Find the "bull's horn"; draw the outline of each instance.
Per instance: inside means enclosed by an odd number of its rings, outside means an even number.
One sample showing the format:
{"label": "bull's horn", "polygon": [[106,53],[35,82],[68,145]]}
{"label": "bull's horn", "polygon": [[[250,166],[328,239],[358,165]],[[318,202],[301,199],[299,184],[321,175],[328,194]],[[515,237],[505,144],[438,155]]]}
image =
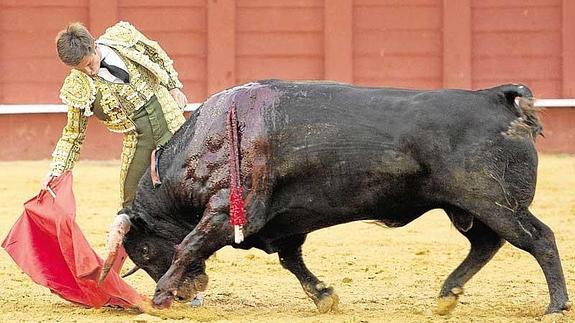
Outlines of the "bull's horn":
{"label": "bull's horn", "polygon": [[140,267],[136,265],[134,267],[124,274],[123,273],[122,278],[125,278],[133,274],[140,269]]}
{"label": "bull's horn", "polygon": [[106,256],[98,282],[100,285],[104,280],[112,267],[118,253],[120,247],[122,243],[123,238],[130,228],[131,224],[128,215],[123,213],[117,215],[114,220],[110,228],[106,245]]}

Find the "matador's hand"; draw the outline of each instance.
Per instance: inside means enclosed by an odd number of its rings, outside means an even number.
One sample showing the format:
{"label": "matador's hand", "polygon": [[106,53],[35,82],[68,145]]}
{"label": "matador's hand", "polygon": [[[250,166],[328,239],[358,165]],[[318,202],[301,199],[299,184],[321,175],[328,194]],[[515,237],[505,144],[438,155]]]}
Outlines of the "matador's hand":
{"label": "matador's hand", "polygon": [[188,102],[187,98],[183,92],[179,89],[177,88],[175,88],[169,91],[172,96],[180,109],[184,109],[186,106]]}
{"label": "matador's hand", "polygon": [[42,179],[41,184],[41,189],[44,190],[48,188],[48,185],[51,180],[58,176],[48,175],[47,175]]}
{"label": "matador's hand", "polygon": [[53,179],[57,177],[57,176],[50,175],[46,175],[44,179],[42,180],[41,185],[41,190],[46,190],[51,194],[54,199],[56,198],[56,195],[49,185],[52,180]]}

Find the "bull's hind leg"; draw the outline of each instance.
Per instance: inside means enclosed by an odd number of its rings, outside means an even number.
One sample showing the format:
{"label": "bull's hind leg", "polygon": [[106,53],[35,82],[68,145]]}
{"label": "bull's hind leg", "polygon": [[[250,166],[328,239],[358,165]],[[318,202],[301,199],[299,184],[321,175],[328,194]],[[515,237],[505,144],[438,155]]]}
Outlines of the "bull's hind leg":
{"label": "bull's hind leg", "polygon": [[569,301],[563,272],[559,255],[555,240],[554,235],[550,228],[539,220],[526,208],[519,208],[515,213],[507,210],[503,211],[504,214],[498,214],[484,219],[484,222],[499,234],[503,238],[515,246],[530,253],[537,261],[543,270],[548,286],[550,297],[550,303],[546,313],[560,313],[564,310],[570,309],[571,305]]}
{"label": "bull's hind leg", "polygon": [[298,235],[284,239],[278,243],[275,243],[278,248],[278,254],[281,265],[297,277],[307,295],[314,301],[320,313],[326,313],[330,311],[337,311],[337,306],[339,302],[339,298],[332,288],[328,287],[315,276],[306,266],[302,256],[301,247],[305,240],[306,235]]}
{"label": "bull's hind leg", "polygon": [[472,227],[466,231],[459,225],[455,225],[460,232],[468,239],[471,245],[469,253],[463,261],[448,277],[444,283],[441,290],[437,306],[436,313],[443,315],[449,314],[453,310],[457,304],[459,295],[463,293],[463,286],[494,256],[504,243],[504,240],[496,233],[477,219],[473,219],[472,216],[465,211],[460,209],[456,210],[449,210],[448,212],[453,222],[457,224],[457,218],[461,217],[469,219],[473,221]]}

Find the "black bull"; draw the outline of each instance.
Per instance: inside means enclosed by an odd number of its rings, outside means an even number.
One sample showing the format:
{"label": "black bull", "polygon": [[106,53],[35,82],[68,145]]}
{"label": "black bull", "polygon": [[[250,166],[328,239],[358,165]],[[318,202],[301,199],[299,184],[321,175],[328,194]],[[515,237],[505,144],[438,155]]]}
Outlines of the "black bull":
{"label": "black bull", "polygon": [[[550,295],[549,313],[560,312],[570,307],[560,260],[552,231],[529,211],[535,190],[537,161],[534,139],[542,130],[533,108],[530,89],[519,85],[506,85],[478,91],[452,90],[424,91],[357,87],[338,83],[290,82],[271,80],[243,85],[212,96],[190,118],[165,147],[159,159],[162,184],[154,189],[148,172],[140,182],[134,204],[118,216],[110,233],[108,265],[122,242],[131,259],[157,282],[153,305],[161,308],[168,307],[173,299],[185,300],[206,289],[205,259],[226,245],[242,248],[258,248],[270,253],[277,252],[282,266],[294,274],[322,313],[336,307],[338,296],[306,268],[302,258],[301,247],[308,233],[318,229],[358,220],[376,220],[390,227],[404,226],[431,209],[443,208],[454,225],[471,243],[470,253],[447,279],[441,287],[439,313],[447,313],[454,307],[465,283],[488,262],[506,241],[534,256],[544,272]],[[228,109],[234,104],[238,112],[241,168],[247,224],[244,228],[246,240],[240,244],[234,244],[234,231],[229,221],[229,148],[226,128]]]}

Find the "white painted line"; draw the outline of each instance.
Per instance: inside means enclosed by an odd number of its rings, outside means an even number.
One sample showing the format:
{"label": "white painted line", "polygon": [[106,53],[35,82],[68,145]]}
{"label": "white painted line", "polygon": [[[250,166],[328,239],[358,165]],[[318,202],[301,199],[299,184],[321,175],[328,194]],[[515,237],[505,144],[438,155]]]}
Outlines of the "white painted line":
{"label": "white painted line", "polygon": [[39,104],[37,105],[0,105],[0,114],[21,114],[42,113],[59,113],[66,112],[66,105],[46,104]]}
{"label": "white painted line", "polygon": [[[11,105],[7,104],[5,105],[0,105],[0,115],[7,114],[28,114],[51,113],[65,113],[67,110],[66,106],[61,104],[40,104],[18,105]],[[538,99],[534,102],[536,107],[575,107],[575,99]],[[192,103],[187,105],[184,111],[190,112],[195,110],[199,107],[201,103]]]}
{"label": "white painted line", "polygon": [[575,99],[536,99],[535,103],[533,104],[537,107],[575,107]]}
{"label": "white painted line", "polygon": [[[0,105],[0,115],[5,114],[28,114],[51,113],[64,113],[67,111],[67,107],[62,104],[32,104],[28,105]],[[200,103],[192,103],[187,105],[184,111],[193,111],[197,109],[200,105]]]}

